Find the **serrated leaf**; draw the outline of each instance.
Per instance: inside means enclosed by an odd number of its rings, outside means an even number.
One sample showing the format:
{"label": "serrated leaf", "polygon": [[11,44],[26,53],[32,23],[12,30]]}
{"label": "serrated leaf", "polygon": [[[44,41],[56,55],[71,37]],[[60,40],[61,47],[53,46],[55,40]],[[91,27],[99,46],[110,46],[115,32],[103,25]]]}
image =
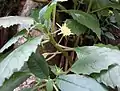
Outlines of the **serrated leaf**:
{"label": "serrated leaf", "polygon": [[119,54],[120,56],[120,51],[115,49],[112,49],[104,47],[100,48],[102,47],[92,46],[84,46],[86,47],[81,47],[75,48],[76,54],[77,52],[78,59],[73,65],[71,69],[72,71],[73,72],[79,74],[88,74],[88,75],[92,73],[100,73],[101,70],[108,69],[109,66],[115,64],[120,64],[120,58]]}
{"label": "serrated leaf", "polygon": [[104,85],[109,86],[114,89],[117,85],[118,88],[120,88],[120,66],[118,65],[113,65],[115,66],[111,66],[108,70],[104,71],[100,71],[102,72],[98,75],[100,76],[96,76],[96,80],[101,83],[106,84]]}
{"label": "serrated leaf", "polygon": [[2,84],[4,85],[0,87],[0,91],[12,91],[17,87],[23,82],[30,76],[30,74],[23,72],[17,72],[13,74],[10,78],[10,79],[5,80],[4,84]]}
{"label": "serrated leaf", "polygon": [[1,17],[0,19],[0,23],[1,21],[0,26],[1,26],[5,28],[15,25],[19,24],[20,25],[23,27],[21,28],[25,27],[23,28],[28,28],[32,25],[34,24],[34,20],[33,19],[29,17],[15,16],[9,16],[5,17]]}
{"label": "serrated leaf", "polygon": [[97,18],[93,17],[92,15],[79,10],[80,11],[76,10],[67,10],[69,11],[64,11],[70,14],[73,18],[75,20],[81,24],[89,28],[94,32],[95,32],[98,37],[100,38],[101,32],[100,25],[99,24],[99,20],[98,22]]}
{"label": "serrated leaf", "polygon": [[47,91],[53,91],[53,80],[51,79],[49,79],[46,84],[46,87]]}
{"label": "serrated leaf", "polygon": [[37,37],[32,39],[30,39],[25,43],[16,49],[12,52],[5,58],[0,62],[0,86],[2,85],[6,77],[8,80],[10,76],[15,72],[20,71],[20,70],[26,61],[28,61],[29,57],[33,51],[34,52],[35,52],[38,45],[38,43],[39,45],[42,38],[42,35],[41,37]]}
{"label": "serrated leaf", "polygon": [[30,70],[33,74],[41,79],[48,78],[49,74],[49,68],[47,63],[43,56],[38,53],[32,53],[32,54],[29,59],[28,64],[28,66]]}
{"label": "serrated leaf", "polygon": [[0,50],[0,54],[1,53],[6,49],[9,48],[12,44],[16,43],[18,40],[19,39],[23,37],[26,31],[27,30],[23,30],[21,31],[17,34],[14,36],[13,35],[13,39],[12,37]]}
{"label": "serrated leaf", "polygon": [[87,28],[79,23],[75,20],[71,19],[67,19],[66,22],[68,28],[71,29],[71,32],[77,35],[84,34],[86,32]]}
{"label": "serrated leaf", "polygon": [[92,78],[80,75],[70,74],[71,75],[66,75],[60,76],[57,80],[57,84],[60,90],[63,91],[109,91],[107,90],[103,87],[96,81],[93,79]]}

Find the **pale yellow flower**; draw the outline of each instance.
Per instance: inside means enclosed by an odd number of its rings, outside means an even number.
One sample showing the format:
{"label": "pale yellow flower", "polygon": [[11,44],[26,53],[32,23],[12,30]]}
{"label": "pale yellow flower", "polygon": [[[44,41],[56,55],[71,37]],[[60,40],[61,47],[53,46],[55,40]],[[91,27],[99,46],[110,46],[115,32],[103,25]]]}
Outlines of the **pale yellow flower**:
{"label": "pale yellow flower", "polygon": [[62,31],[58,34],[63,34],[63,36],[68,36],[72,34],[73,34],[69,28],[67,26],[65,22],[61,27],[57,22],[57,25],[61,28],[58,30]]}
{"label": "pale yellow flower", "polygon": [[109,10],[109,14],[113,14],[113,11]]}

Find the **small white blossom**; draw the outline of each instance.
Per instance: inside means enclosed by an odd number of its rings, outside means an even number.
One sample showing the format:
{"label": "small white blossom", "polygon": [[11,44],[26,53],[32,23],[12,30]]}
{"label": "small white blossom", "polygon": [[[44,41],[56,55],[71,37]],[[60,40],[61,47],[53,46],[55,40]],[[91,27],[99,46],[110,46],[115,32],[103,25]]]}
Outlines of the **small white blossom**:
{"label": "small white blossom", "polygon": [[73,34],[67,26],[65,22],[61,27],[57,22],[57,25],[61,28],[58,30],[62,31],[58,34],[63,34],[63,36],[68,36],[72,34]]}

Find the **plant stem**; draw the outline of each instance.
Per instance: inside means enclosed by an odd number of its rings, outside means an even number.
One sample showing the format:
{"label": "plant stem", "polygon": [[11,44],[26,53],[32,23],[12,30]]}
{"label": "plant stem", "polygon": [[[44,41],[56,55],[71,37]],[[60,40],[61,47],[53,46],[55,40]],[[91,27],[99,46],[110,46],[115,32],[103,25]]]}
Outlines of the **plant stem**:
{"label": "plant stem", "polygon": [[56,10],[56,4],[53,10],[53,19],[52,28],[52,32],[54,32],[55,22]]}
{"label": "plant stem", "polygon": [[102,8],[89,12],[91,13],[94,13],[105,9],[110,7],[111,6],[107,6]]}
{"label": "plant stem", "polygon": [[46,86],[46,83],[41,85],[37,88],[41,88],[40,89]]}
{"label": "plant stem", "polygon": [[[52,34],[48,31],[48,35],[50,39],[50,41],[57,50],[63,53],[63,55],[69,60],[69,64],[71,67],[72,63],[72,59],[68,56],[68,53],[63,50],[65,49],[62,49],[62,48],[58,46],[58,44],[55,40]],[[53,20],[52,27],[51,31],[54,32],[54,31],[55,27],[54,29],[55,25],[55,21],[56,11],[56,5],[53,11]]]}
{"label": "plant stem", "polygon": [[46,59],[46,61],[48,61],[55,57],[56,55],[57,54],[53,54],[53,55]]}
{"label": "plant stem", "polygon": [[63,50],[65,49],[63,49],[59,46],[58,46],[57,42],[56,42],[51,34],[48,34],[50,39],[50,41],[58,51],[62,52],[65,57],[69,60],[69,64],[71,67],[72,63],[72,59],[68,56],[68,53]]}
{"label": "plant stem", "polygon": [[90,0],[87,11],[87,13],[89,13],[92,5],[93,0]]}
{"label": "plant stem", "polygon": [[79,35],[76,40],[74,46],[74,47],[78,46],[80,37],[80,35]]}
{"label": "plant stem", "polygon": [[67,10],[65,7],[60,4],[58,4],[58,7],[62,10]]}
{"label": "plant stem", "polygon": [[59,41],[58,44],[60,44],[64,36],[62,36]]}
{"label": "plant stem", "polygon": [[55,91],[59,91],[56,85],[54,83],[53,86],[55,89]]}

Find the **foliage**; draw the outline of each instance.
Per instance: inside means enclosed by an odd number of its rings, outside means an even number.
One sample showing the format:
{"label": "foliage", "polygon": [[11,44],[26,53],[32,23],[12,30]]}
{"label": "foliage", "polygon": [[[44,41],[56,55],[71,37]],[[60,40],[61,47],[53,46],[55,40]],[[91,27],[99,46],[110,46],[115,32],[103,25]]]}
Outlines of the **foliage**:
{"label": "foliage", "polygon": [[[113,27],[118,29],[120,25],[120,18],[119,20],[120,12],[120,0],[76,0],[70,1],[64,0],[52,0],[46,5],[40,9],[36,9],[32,11],[31,17],[9,16],[0,18],[1,26],[5,28],[15,25],[20,25],[18,29],[23,29],[18,31],[19,32],[5,44],[0,50],[0,91],[12,91],[23,82],[25,81],[28,76],[35,75],[36,79],[35,85],[31,88],[26,88],[22,91],[35,91],[38,89],[43,89],[46,91],[74,91],[72,90],[79,91],[108,91],[109,86],[114,89],[116,87],[120,88],[120,79],[119,75],[120,65],[120,52],[118,47],[110,45],[98,44],[102,42],[102,36],[106,36],[111,39],[115,40],[116,36],[115,36],[109,31],[109,27]],[[6,49],[12,45],[17,43],[21,37],[27,39],[20,45],[16,48],[6,53]],[[84,44],[85,37],[95,42],[90,46]],[[69,2],[72,3],[70,7],[64,4]],[[53,58],[58,56],[62,59],[55,59]],[[36,35],[32,34],[32,32],[36,32]],[[67,1],[63,3],[62,1]],[[91,41],[86,41],[89,43]],[[62,42],[65,41],[65,44]],[[54,50],[51,48],[54,47]],[[50,46],[52,43],[52,47]]]}

